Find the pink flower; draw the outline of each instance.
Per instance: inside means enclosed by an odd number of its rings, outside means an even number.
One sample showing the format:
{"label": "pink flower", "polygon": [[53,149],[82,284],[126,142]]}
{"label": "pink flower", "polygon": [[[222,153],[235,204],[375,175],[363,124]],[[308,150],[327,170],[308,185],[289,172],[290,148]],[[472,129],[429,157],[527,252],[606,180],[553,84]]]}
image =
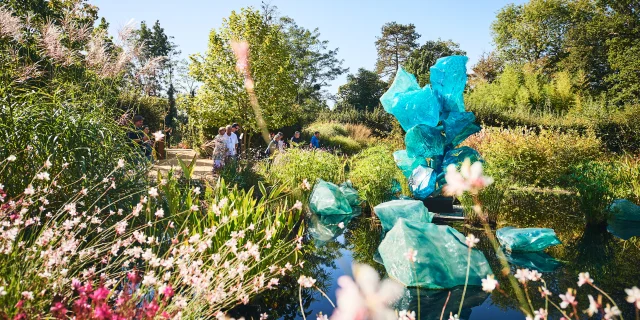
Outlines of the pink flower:
{"label": "pink flower", "polygon": [[469,248],[473,248],[479,241],[480,240],[473,235],[474,234],[469,234],[466,238],[465,242],[466,244]]}
{"label": "pink flower", "polygon": [[303,275],[301,275],[298,280],[299,285],[303,287],[309,288],[313,287],[316,281],[316,280],[310,277],[307,277]]}
{"label": "pink flower", "polygon": [[337,303],[337,307],[330,318],[333,320],[374,319],[391,319],[396,317],[395,312],[388,307],[403,293],[403,287],[394,281],[389,279],[380,282],[378,273],[371,267],[367,265],[359,265],[357,264],[353,266],[354,278],[343,276],[338,279],[339,288],[336,293]]}
{"label": "pink flower", "polygon": [[398,320],[414,320],[416,319],[416,315],[414,311],[400,310],[398,316]]}
{"label": "pink flower", "polygon": [[344,222],[340,222],[338,225],[338,226],[340,229],[344,229],[345,225],[344,226]]}
{"label": "pink flower", "polygon": [[590,317],[594,315],[595,314],[597,314],[600,306],[599,305],[595,300],[592,295],[588,295],[589,303],[589,308],[583,312],[587,313]]}
{"label": "pink flower", "polygon": [[303,203],[298,200],[296,200],[296,201],[292,208],[290,209],[295,210],[301,211],[302,209]]}
{"label": "pink flower", "polygon": [[577,305],[576,297],[575,296],[575,292],[573,289],[569,288],[566,294],[560,294],[559,296],[562,301],[559,306],[564,309],[568,307],[569,305],[573,306]]}
{"label": "pink flower", "polygon": [[494,275],[488,275],[486,279],[483,279],[481,280],[482,284],[482,290],[486,292],[492,292],[498,286],[498,282],[499,281],[495,280]]}
{"label": "pink flower", "polygon": [[408,248],[410,249],[404,254],[406,259],[413,263],[417,261],[417,254],[418,252],[412,248]]}
{"label": "pink flower", "polygon": [[236,64],[236,70],[239,72],[245,72],[248,66],[249,44],[245,41],[236,42],[238,41],[232,41],[231,44],[232,49],[237,61]]}
{"label": "pink flower", "polygon": [[157,189],[158,188],[153,187],[149,189],[148,194],[153,198],[157,197],[159,195]]}
{"label": "pink flower", "polygon": [[535,310],[534,313],[534,320],[542,320],[547,319],[548,314],[546,310],[542,308],[538,309],[540,310]]}
{"label": "pink flower", "polygon": [[301,188],[304,190],[311,190],[311,186],[307,179],[304,179],[302,183],[301,184]]}
{"label": "pink flower", "polygon": [[524,284],[529,280],[530,276],[530,270],[528,269],[519,269],[516,271],[515,278],[520,282],[523,284]]}
{"label": "pink flower", "polygon": [[21,293],[22,297],[27,300],[33,300],[34,298],[34,296],[32,292],[30,291],[25,291]]}
{"label": "pink flower", "polygon": [[264,320],[268,319],[268,317],[267,313],[262,313],[260,316],[260,320]]}
{"label": "pink flower", "polygon": [[627,302],[630,303],[635,304],[636,309],[640,309],[640,289],[635,286],[630,289],[625,289],[625,293],[629,296],[626,297]]}
{"label": "pink flower", "polygon": [[619,310],[617,306],[611,306],[608,304],[607,304],[604,310],[604,319],[613,319],[613,318],[621,315],[621,311]]}
{"label": "pink flower", "polygon": [[469,159],[466,159],[461,166],[460,171],[458,172],[455,165],[451,164],[447,167],[447,171],[445,177],[447,183],[444,187],[444,193],[448,195],[453,195],[460,196],[467,191],[473,194],[477,194],[478,191],[489,185],[493,182],[493,178],[484,176],[481,162],[476,162],[472,165]]}
{"label": "pink flower", "polygon": [[161,141],[164,137],[165,135],[161,132],[163,131],[158,131],[153,133],[155,141]]}
{"label": "pink flower", "polygon": [[579,279],[577,283],[579,287],[580,287],[586,283],[587,284],[591,284],[593,283],[593,279],[591,279],[589,274],[588,272],[584,272],[579,274]]}

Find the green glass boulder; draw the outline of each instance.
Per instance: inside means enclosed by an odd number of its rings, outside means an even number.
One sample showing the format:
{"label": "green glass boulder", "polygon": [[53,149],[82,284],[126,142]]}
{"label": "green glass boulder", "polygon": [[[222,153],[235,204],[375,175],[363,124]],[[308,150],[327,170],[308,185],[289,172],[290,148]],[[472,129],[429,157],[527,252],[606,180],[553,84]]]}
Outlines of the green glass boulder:
{"label": "green glass boulder", "polygon": [[[388,275],[406,286],[434,289],[445,289],[465,284],[468,252],[469,249],[465,243],[465,237],[452,227],[430,223],[414,222],[399,218],[393,228],[386,235],[379,247],[379,252]],[[481,280],[493,272],[483,253],[476,249],[471,249],[470,271],[468,284],[474,286],[481,285]],[[412,262],[406,258],[406,254],[410,249],[417,250],[416,262]]]}
{"label": "green glass boulder", "polygon": [[420,223],[430,223],[435,215],[427,210],[422,201],[416,200],[392,200],[380,204],[374,207],[374,212],[381,222],[383,233],[388,232],[394,226],[398,219],[402,218],[408,221]]}
{"label": "green glass boulder", "polygon": [[352,209],[347,199],[338,186],[332,183],[319,179],[318,179],[310,196],[309,203],[309,207],[313,213],[315,213],[321,216],[326,215],[343,215],[352,213]]}
{"label": "green glass boulder", "polygon": [[542,251],[548,247],[557,245],[562,243],[557,237],[554,230],[547,228],[524,228],[504,227],[496,231],[496,236],[500,243],[506,250],[514,252],[535,252]]}
{"label": "green glass boulder", "polygon": [[358,192],[357,191],[353,186],[351,181],[347,181],[341,184],[340,184],[339,188],[342,193],[347,200],[350,206],[359,206],[361,203]]}

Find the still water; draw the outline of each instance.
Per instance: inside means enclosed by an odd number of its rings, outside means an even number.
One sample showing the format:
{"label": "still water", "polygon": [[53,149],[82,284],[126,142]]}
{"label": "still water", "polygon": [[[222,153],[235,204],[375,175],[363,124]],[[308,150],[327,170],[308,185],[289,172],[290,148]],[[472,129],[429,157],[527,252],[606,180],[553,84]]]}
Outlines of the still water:
{"label": "still water", "polygon": [[[563,244],[549,249],[542,253],[512,254],[507,256],[513,273],[518,268],[535,269],[543,273],[543,278],[553,294],[552,301],[559,303],[558,295],[566,292],[567,288],[576,288],[579,272],[589,272],[597,285],[611,295],[627,318],[635,318],[634,310],[625,300],[624,289],[640,285],[640,227],[626,224],[595,227],[586,227],[573,197],[569,195],[535,193],[508,193],[500,206],[498,227],[508,226],[553,228]],[[250,318],[258,318],[260,313],[266,312],[270,319],[302,319],[298,294],[297,277],[302,274],[316,278],[318,286],[334,301],[338,277],[351,274],[351,266],[353,262],[369,264],[377,270],[381,277],[386,277],[384,266],[376,262],[376,250],[381,240],[379,221],[366,214],[337,221],[318,221],[313,215],[307,220],[309,232],[304,266],[281,285],[280,289],[262,295],[246,306],[237,310],[237,314]],[[505,293],[486,294],[478,287],[468,287],[460,319],[525,319],[506,279],[498,278]],[[420,290],[421,319],[439,319],[450,291],[450,298],[444,312],[446,320],[451,312],[456,313],[462,296],[462,286],[445,290]],[[333,307],[317,290],[307,289],[302,292],[302,301],[307,319],[316,319],[317,313],[331,315]],[[452,223],[453,227],[464,234],[472,233],[481,238],[478,247],[485,255],[495,273],[499,270],[499,262],[493,249],[481,230],[466,226],[462,223]],[[418,306],[417,289],[409,288],[395,308],[416,311]],[[578,310],[585,310],[588,306],[588,293],[596,297],[597,293],[594,289],[584,286],[578,289]],[[528,290],[535,309],[544,307],[544,302],[538,291],[538,284]],[[562,316],[550,306],[550,319],[558,319]],[[337,227],[339,222],[344,222],[345,229]]]}

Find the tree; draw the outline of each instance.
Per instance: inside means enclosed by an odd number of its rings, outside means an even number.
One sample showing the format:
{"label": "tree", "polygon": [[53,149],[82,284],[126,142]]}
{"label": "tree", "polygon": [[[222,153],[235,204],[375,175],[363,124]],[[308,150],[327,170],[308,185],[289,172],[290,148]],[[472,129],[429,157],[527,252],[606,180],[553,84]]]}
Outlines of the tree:
{"label": "tree", "polygon": [[252,8],[244,8],[239,12],[233,11],[229,17],[223,20],[222,28],[210,32],[208,49],[204,55],[191,56],[190,70],[193,77],[202,84],[198,91],[191,119],[196,119],[206,126],[214,127],[239,122],[248,133],[255,133],[261,130],[257,124],[255,115],[249,103],[249,98],[244,87],[244,77],[236,71],[236,62],[230,45],[231,41],[243,40],[249,42],[249,68],[255,82],[255,92],[268,130],[294,124],[299,116],[299,108],[295,103],[296,89],[288,44],[285,36],[280,27],[266,23],[260,12]]}
{"label": "tree", "polygon": [[408,57],[412,51],[418,47],[417,40],[420,36],[415,30],[415,26],[412,24],[405,25],[394,22],[383,24],[382,31],[382,35],[375,41],[378,56],[376,64],[376,72],[382,77],[388,77],[392,80],[400,66]]}
{"label": "tree", "polygon": [[354,107],[358,110],[371,110],[380,104],[379,100],[387,88],[387,83],[381,80],[379,75],[376,73],[362,68],[361,67],[355,75],[351,74],[347,76],[347,83],[339,87],[338,94],[340,105],[350,105]]}
{"label": "tree", "polygon": [[571,9],[566,0],[532,0],[527,3],[520,5],[510,4],[501,9],[491,27],[497,51],[503,60],[512,63],[522,63],[526,62],[535,63],[543,69],[554,71],[557,63],[567,55],[564,47],[566,35],[571,23]]}
{"label": "tree", "polygon": [[439,39],[434,41],[430,40],[411,53],[404,65],[405,70],[415,75],[421,86],[423,86],[429,82],[430,68],[439,58],[454,55],[466,55],[466,52],[459,49],[459,44],[450,40],[444,41]]}
{"label": "tree", "polygon": [[155,71],[151,76],[147,77],[144,90],[146,94],[154,96],[159,95],[163,87],[162,83],[163,77],[168,76],[167,82],[171,85],[175,65],[173,58],[180,53],[176,50],[177,46],[171,41],[174,38],[167,36],[164,30],[160,25],[159,20],[157,20],[150,30],[147,26],[146,22],[142,21],[139,29],[135,31],[137,37],[136,42],[140,48],[140,59],[144,64],[154,59],[158,59],[160,65],[157,74]]}
{"label": "tree", "polygon": [[499,58],[495,52],[488,53],[483,53],[477,63],[472,68],[473,72],[470,81],[474,83],[480,81],[491,83],[495,80],[502,71],[504,64]]}
{"label": "tree", "polygon": [[319,101],[327,94],[323,90],[329,83],[340,75],[348,71],[348,68],[342,68],[343,60],[337,59],[338,49],[328,49],[328,41],[320,39],[319,29],[309,30],[297,25],[294,20],[288,17],[284,17],[279,20],[284,29],[291,56],[291,64],[295,72],[293,73],[295,86],[297,87],[296,103],[301,104],[308,99],[313,99]]}

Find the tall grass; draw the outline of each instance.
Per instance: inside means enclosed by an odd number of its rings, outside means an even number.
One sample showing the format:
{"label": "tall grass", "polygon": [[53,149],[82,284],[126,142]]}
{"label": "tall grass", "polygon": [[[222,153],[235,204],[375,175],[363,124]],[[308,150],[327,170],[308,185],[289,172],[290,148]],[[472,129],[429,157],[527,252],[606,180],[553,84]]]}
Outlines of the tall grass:
{"label": "tall grass", "polygon": [[397,190],[394,190],[398,183],[401,187],[403,193],[408,194],[408,188],[406,179],[396,164],[393,158],[391,149],[387,146],[383,145],[378,145],[366,149],[352,158],[350,164],[349,178],[353,183],[354,187],[358,190],[361,197],[366,200],[369,206],[373,207],[391,198]]}

